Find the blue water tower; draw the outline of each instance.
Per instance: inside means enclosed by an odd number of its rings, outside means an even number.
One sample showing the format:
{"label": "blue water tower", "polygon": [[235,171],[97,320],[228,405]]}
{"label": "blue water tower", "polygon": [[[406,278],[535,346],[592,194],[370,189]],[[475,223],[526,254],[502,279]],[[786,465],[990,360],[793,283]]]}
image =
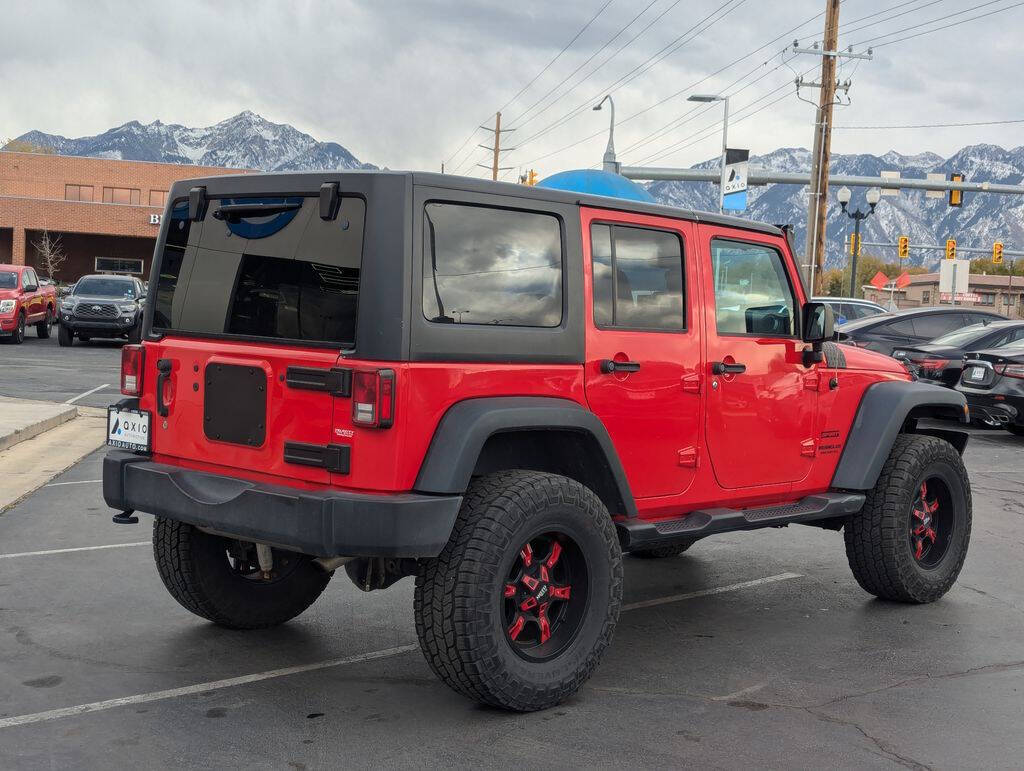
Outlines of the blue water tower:
{"label": "blue water tower", "polygon": [[537,183],[538,187],[651,203],[656,203],[656,199],[640,185],[618,174],[601,170],[583,169],[557,173]]}

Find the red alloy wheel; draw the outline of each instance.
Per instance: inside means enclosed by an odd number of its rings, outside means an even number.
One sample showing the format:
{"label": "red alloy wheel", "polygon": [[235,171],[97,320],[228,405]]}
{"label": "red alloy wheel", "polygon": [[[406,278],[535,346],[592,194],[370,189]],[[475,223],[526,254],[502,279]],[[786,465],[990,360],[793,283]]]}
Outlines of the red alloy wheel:
{"label": "red alloy wheel", "polygon": [[945,482],[936,476],[922,480],[912,503],[909,525],[909,537],[911,551],[916,562],[923,568],[932,568],[941,561],[947,550],[954,526],[955,519],[953,515],[950,492]]}
{"label": "red alloy wheel", "polygon": [[529,539],[519,551],[506,580],[502,591],[503,616],[507,639],[517,653],[527,660],[537,662],[549,660],[563,651],[574,639],[582,621],[587,599],[587,571],[581,550],[569,536],[563,533],[549,532]]}

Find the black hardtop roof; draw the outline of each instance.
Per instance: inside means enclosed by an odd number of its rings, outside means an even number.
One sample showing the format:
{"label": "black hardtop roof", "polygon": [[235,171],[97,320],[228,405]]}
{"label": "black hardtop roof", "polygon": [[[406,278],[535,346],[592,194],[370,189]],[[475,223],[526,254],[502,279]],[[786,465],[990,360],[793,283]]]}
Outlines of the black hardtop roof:
{"label": "black hardtop roof", "polygon": [[519,184],[493,181],[441,173],[382,170],[338,170],[327,172],[231,174],[180,180],[174,183],[171,192],[171,198],[184,197],[192,186],[207,186],[210,195],[241,194],[253,194],[259,192],[285,193],[294,191],[313,192],[324,182],[338,181],[340,177],[356,176],[406,177],[415,185],[487,194],[514,196],[518,198],[578,205],[671,218],[730,227],[773,235],[783,235],[780,227],[736,217],[684,209],[657,204]]}

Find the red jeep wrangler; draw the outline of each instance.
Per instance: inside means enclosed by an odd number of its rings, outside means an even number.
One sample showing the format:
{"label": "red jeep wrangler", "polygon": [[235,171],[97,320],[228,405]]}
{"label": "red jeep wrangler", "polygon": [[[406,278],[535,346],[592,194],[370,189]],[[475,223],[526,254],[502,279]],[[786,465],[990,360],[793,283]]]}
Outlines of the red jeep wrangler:
{"label": "red jeep wrangler", "polygon": [[949,590],[964,562],[971,526],[971,493],[963,462],[964,432],[918,425],[925,416],[967,420],[964,396],[951,389],[919,384],[892,358],[832,343],[832,311],[808,299],[784,230],[748,221],[574,193],[420,173],[359,172],[218,177],[175,183],[156,249],[141,345],[124,348],[120,388],[129,398],[110,409],[103,486],[118,522],[136,521],[134,509],[155,514],[153,545],[158,570],[172,597],[198,616],[235,629],[284,623],[309,607],[340,567],[366,592],[415,575],[415,624],[424,655],[439,679],[471,698],[517,711],[547,708],[578,690],[610,642],[621,606],[624,554],[671,558],[709,534],[801,523],[843,531],[852,572],[865,591],[890,600],[930,603]]}

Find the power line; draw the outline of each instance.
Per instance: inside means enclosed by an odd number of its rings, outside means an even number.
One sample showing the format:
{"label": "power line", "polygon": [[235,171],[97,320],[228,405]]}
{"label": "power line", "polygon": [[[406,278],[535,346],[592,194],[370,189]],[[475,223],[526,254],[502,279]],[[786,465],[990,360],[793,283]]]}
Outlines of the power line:
{"label": "power line", "polygon": [[1014,119],[1010,120],[1005,120],[970,122],[925,124],[907,125],[878,125],[870,126],[866,125],[844,126],[834,126],[833,130],[837,131],[842,130],[890,130],[936,128],[965,127],[971,127],[1001,125],[1024,123],[1024,119]]}
{"label": "power line", "polygon": [[966,9],[890,32],[867,39],[855,44],[855,47],[871,44],[876,48],[910,39],[954,26],[1005,11],[1024,4],[1024,2],[1019,2],[1003,8],[993,10],[987,13],[965,19],[961,19],[946,25],[905,37],[876,44],[875,41],[917,29],[976,10],[995,4],[1005,0],[991,0]]}
{"label": "power line", "polygon": [[[909,9],[897,14],[866,24],[845,31],[845,34],[851,34],[870,27],[875,26],[912,13],[916,13],[926,8],[946,0],[931,0],[913,8]],[[895,10],[908,4],[907,2],[903,4],[855,21],[846,23],[849,25],[856,24],[869,18]],[[918,2],[921,0],[912,0]]]}

